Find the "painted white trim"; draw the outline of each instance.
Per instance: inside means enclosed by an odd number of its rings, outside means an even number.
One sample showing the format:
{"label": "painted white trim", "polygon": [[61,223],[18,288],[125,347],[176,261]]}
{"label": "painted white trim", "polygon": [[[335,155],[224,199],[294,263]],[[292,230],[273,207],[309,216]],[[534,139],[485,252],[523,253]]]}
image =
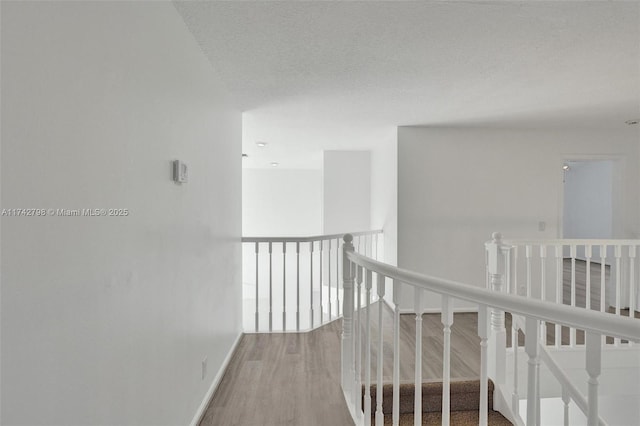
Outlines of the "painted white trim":
{"label": "painted white trim", "polygon": [[218,387],[223,377],[230,362],[234,355],[238,345],[244,334],[241,332],[237,337],[224,360],[203,400],[192,420],[190,424],[192,426],[198,426],[200,422],[201,422],[214,394]]}

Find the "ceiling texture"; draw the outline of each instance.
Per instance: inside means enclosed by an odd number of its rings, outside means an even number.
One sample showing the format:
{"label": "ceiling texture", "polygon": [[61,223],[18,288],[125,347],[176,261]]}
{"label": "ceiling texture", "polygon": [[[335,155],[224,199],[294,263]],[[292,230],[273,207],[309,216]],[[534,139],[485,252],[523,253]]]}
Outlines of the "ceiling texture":
{"label": "ceiling texture", "polygon": [[[175,2],[175,6],[244,115],[244,149],[249,155],[249,167],[267,167],[267,160],[280,161],[283,167],[315,167],[323,149],[363,149],[395,138],[396,126],[569,127],[613,127],[625,125],[623,121],[640,117],[640,2],[555,2],[465,1],[433,2],[376,1],[246,2]],[[268,142],[269,156],[254,145],[259,139]]]}

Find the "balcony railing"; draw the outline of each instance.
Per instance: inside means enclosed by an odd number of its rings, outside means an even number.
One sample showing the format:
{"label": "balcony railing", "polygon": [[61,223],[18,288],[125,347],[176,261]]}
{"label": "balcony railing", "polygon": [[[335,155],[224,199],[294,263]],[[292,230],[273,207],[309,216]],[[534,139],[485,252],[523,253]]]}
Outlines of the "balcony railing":
{"label": "balcony railing", "polygon": [[[332,234],[306,237],[243,237],[243,322],[245,332],[281,332],[310,330],[342,316],[343,290],[341,286],[342,268],[342,260],[341,251],[343,234]],[[383,251],[382,230],[354,232],[354,248],[357,252],[375,259],[381,258]]]}
{"label": "balcony railing", "polygon": [[[400,311],[397,301],[403,288],[412,288],[416,323],[415,346],[415,384],[414,417],[415,425],[422,425],[422,370],[422,333],[423,301],[425,292],[430,291],[442,296],[443,351],[442,424],[448,426],[450,417],[450,387],[451,327],[453,323],[453,299],[461,299],[478,306],[478,333],[481,353],[479,423],[486,426],[488,419],[488,381],[490,377],[502,391],[494,392],[494,407],[516,424],[539,425],[541,417],[540,380],[541,350],[540,340],[541,324],[549,323],[581,330],[585,335],[584,355],[588,394],[584,400],[577,397],[575,389],[568,388],[563,397],[568,402],[572,397],[585,409],[588,425],[595,426],[601,422],[599,411],[599,384],[604,336],[611,336],[621,341],[640,342],[640,323],[636,319],[533,298],[506,292],[510,247],[503,243],[498,233],[487,245],[488,289],[421,274],[391,266],[356,252],[350,235],[344,236],[343,253],[344,310],[342,342],[342,386],[346,400],[356,424],[370,425],[375,413],[375,425],[380,426],[384,423],[382,368],[384,338],[393,341],[393,383],[392,424],[399,424],[399,384],[400,356],[399,333]],[[517,328],[523,328],[525,342],[523,350],[526,364],[526,419],[521,419],[515,406],[520,400],[515,383],[516,396],[512,405],[500,397],[508,387],[505,381],[506,370],[505,311],[511,315]],[[392,337],[383,335],[381,324],[378,324],[377,341],[373,342],[369,316],[371,309],[371,292],[375,293],[378,302],[383,302],[387,280],[392,282],[395,307]],[[371,397],[373,384],[377,390],[375,403]],[[377,372],[374,385],[371,376],[372,367]],[[568,411],[565,410],[564,424],[569,424]],[[370,365],[374,358],[378,366]],[[520,337],[516,333],[514,342]],[[366,294],[363,301],[360,294]]]}

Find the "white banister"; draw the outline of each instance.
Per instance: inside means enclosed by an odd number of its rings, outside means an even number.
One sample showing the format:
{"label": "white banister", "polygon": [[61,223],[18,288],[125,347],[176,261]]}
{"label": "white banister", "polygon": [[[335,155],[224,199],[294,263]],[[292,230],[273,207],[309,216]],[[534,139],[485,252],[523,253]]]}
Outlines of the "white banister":
{"label": "white banister", "polygon": [[339,293],[340,285],[339,274],[340,268],[339,270],[340,244],[340,239],[336,238],[336,275],[336,290],[335,294],[336,298],[336,316],[340,316],[340,304]]}
{"label": "white banister", "polygon": [[313,280],[313,263],[314,242],[310,240],[310,255],[309,259],[310,265],[310,325],[312,329],[314,326],[314,300],[313,295],[314,291]]}
{"label": "white banister", "polygon": [[[556,270],[556,299],[555,303],[559,305],[563,303],[563,260],[562,256],[563,246],[559,244],[555,244]],[[562,329],[561,325],[557,322],[555,322],[555,345],[558,349],[560,347],[562,342],[561,337]]]}
{"label": "white banister", "polygon": [[300,332],[300,243],[296,241],[296,330]]}
{"label": "white banister", "polygon": [[283,242],[282,245],[283,264],[282,287],[283,300],[282,311],[282,330],[286,332],[286,273],[287,270],[286,265],[286,242]]}
{"label": "white banister", "polygon": [[539,320],[527,316],[525,323],[525,351],[528,357],[527,392],[527,426],[535,425],[539,425],[540,420],[539,391],[539,347],[538,343],[539,329]]}
{"label": "white banister", "polygon": [[353,290],[355,274],[354,273],[355,266],[347,258],[347,254],[351,251],[353,251],[352,236],[348,234],[344,238],[344,253],[343,272],[344,304],[343,320],[342,343],[342,350],[341,354],[342,366],[341,373],[343,389],[348,396],[353,392],[352,386],[353,382],[352,378],[355,376],[353,350],[353,340],[352,327],[354,302],[353,299]]}
{"label": "white banister", "polygon": [[585,284],[586,288],[586,292],[585,309],[591,309],[591,268],[592,246],[590,243],[585,246],[586,271]]}
{"label": "white banister", "polygon": [[443,336],[444,340],[443,349],[443,378],[442,401],[442,425],[449,425],[450,419],[450,378],[451,374],[450,369],[451,347],[451,328],[454,319],[453,314],[453,300],[447,296],[442,296],[442,306],[441,321],[443,325]]}
{"label": "white banister", "polygon": [[331,262],[332,258],[331,256],[332,240],[328,240],[327,267],[327,281],[328,287],[327,291],[328,297],[328,310],[329,322],[332,318],[332,306],[331,291],[332,285]]}
{"label": "white banister", "polygon": [[324,286],[323,275],[324,266],[323,259],[323,250],[324,252],[323,244],[323,240],[320,240],[319,245],[319,301],[320,321],[321,325],[324,321],[323,317],[324,313],[324,308],[323,303],[324,305],[323,294],[323,284]]}
{"label": "white banister", "polygon": [[[571,268],[571,279],[570,298],[570,302],[571,306],[576,307],[576,255],[577,247],[574,243],[570,246]],[[570,330],[570,346],[574,347],[576,343],[576,330],[573,326]]]}
{"label": "white banister", "polygon": [[478,335],[481,339],[480,344],[481,349],[480,368],[480,387],[479,426],[486,426],[488,422],[488,373],[487,342],[489,333],[488,316],[488,309],[486,305],[479,305],[478,310]]}
{"label": "white banister", "polygon": [[414,426],[422,426],[422,320],[423,313],[422,302],[422,289],[415,287],[414,291],[414,303],[416,327],[415,348],[415,378],[414,401]]}
{"label": "white banister", "polygon": [[[621,289],[622,291],[621,280],[622,272],[621,263],[622,249],[620,245],[616,245],[614,251],[615,256],[616,272],[615,302],[615,311],[616,315],[620,315],[621,307]],[[614,345],[619,346],[620,342],[620,338],[614,338]]]}
{"label": "white banister", "polygon": [[259,243],[255,241],[255,331],[257,332],[259,329]]}
{"label": "white banister", "polygon": [[394,280],[393,284],[394,292],[393,290],[394,314],[393,341],[393,395],[392,422],[393,426],[399,426],[399,400],[400,350],[400,345],[399,341],[400,337],[400,308],[399,301],[401,297],[401,292],[402,286],[398,281]]}
{"label": "white banister", "polygon": [[385,287],[385,276],[378,273],[377,275],[378,315],[378,336],[377,361],[377,373],[376,396],[377,403],[375,419],[376,417],[376,426],[383,426],[384,421],[383,404],[383,363],[384,359],[383,346],[384,341],[383,324],[383,315]]}
{"label": "white banister", "polygon": [[363,279],[363,268],[357,265],[356,283],[357,281],[357,300],[356,304],[357,314],[357,324],[355,341],[355,382],[356,392],[354,392],[355,396],[355,405],[357,414],[362,412],[362,341],[362,326],[361,307],[362,297],[361,290]]}
{"label": "white banister", "polygon": [[588,426],[596,426],[599,424],[598,401],[598,378],[601,372],[601,350],[602,340],[598,334],[587,332],[586,335],[586,370],[589,377],[588,382],[588,409],[587,422]]}
{"label": "white banister", "polygon": [[569,416],[569,407],[570,399],[564,387],[563,386],[562,390],[563,412],[563,422],[564,426],[568,426],[570,425]]}
{"label": "white banister", "polygon": [[272,244],[270,241],[268,246],[269,250],[269,331],[273,331],[273,315],[272,311],[273,299],[273,279],[272,256]]}
{"label": "white banister", "polygon": [[[488,372],[497,384],[503,384],[505,380],[506,344],[505,315],[503,310],[492,308],[490,314],[491,333],[490,337],[489,354],[490,363]],[[485,244],[487,256],[487,271],[489,279],[489,289],[495,292],[503,293],[504,289],[507,260],[510,255],[510,247],[503,244],[502,235],[496,232],[492,236],[492,240]]]}
{"label": "white banister", "polygon": [[519,343],[518,322],[514,314],[511,315],[512,325],[512,348],[514,352],[513,355],[513,373],[512,404],[512,412],[517,416],[519,413],[519,400],[520,400],[518,388],[518,375],[519,371],[518,367],[519,349]]}
{"label": "white banister", "polygon": [[370,426],[371,424],[372,411],[371,402],[371,343],[370,320],[371,293],[372,285],[372,271],[367,268],[365,277],[366,299],[365,324],[365,406],[364,411],[365,421],[365,425]]}

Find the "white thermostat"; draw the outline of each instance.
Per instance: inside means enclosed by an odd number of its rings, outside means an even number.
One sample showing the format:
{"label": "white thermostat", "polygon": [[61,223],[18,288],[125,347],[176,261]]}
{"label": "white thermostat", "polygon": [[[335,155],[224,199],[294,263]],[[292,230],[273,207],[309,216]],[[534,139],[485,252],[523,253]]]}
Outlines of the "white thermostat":
{"label": "white thermostat", "polygon": [[177,183],[184,183],[188,182],[188,174],[187,165],[183,162],[179,160],[175,160],[173,163],[173,180]]}

